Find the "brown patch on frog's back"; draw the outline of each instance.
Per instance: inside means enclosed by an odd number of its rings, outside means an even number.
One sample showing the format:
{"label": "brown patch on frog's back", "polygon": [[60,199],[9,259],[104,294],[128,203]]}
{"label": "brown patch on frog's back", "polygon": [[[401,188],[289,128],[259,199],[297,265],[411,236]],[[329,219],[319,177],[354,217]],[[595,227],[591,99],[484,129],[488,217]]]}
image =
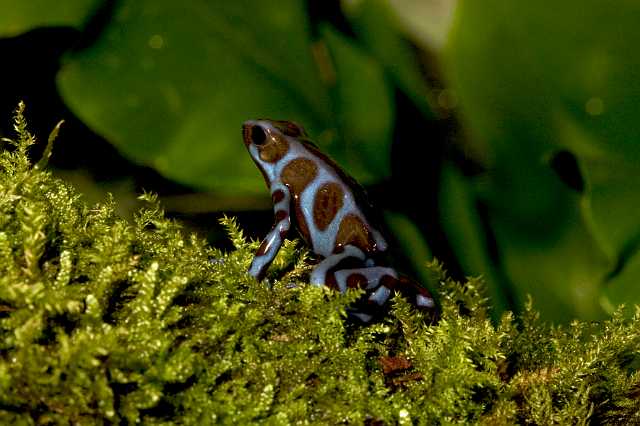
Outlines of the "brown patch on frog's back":
{"label": "brown patch on frog's back", "polygon": [[369,227],[357,216],[350,213],[343,218],[340,224],[336,238],[334,251],[344,246],[349,245],[355,246],[367,253],[375,252],[375,244],[371,235]]}
{"label": "brown patch on frog's back", "polygon": [[316,227],[323,232],[333,220],[343,204],[344,193],[340,185],[334,182],[328,182],[321,186],[314,195],[313,217]]}
{"label": "brown patch on frog's back", "polygon": [[304,189],[316,178],[318,171],[318,167],[314,161],[306,158],[296,158],[286,164],[281,173],[281,181],[290,188],[295,204],[296,220],[299,232],[307,244],[311,244],[310,232],[302,211],[299,198]]}
{"label": "brown patch on frog's back", "polygon": [[262,146],[258,147],[260,159],[266,162],[271,163],[275,163],[284,157],[287,153],[289,149],[289,144],[286,138],[281,135],[277,134],[269,134],[269,141]]}
{"label": "brown patch on frog's back", "polygon": [[318,171],[318,167],[314,161],[306,158],[296,158],[286,164],[281,173],[281,181],[290,188],[294,196],[299,196],[306,187],[316,178]]}

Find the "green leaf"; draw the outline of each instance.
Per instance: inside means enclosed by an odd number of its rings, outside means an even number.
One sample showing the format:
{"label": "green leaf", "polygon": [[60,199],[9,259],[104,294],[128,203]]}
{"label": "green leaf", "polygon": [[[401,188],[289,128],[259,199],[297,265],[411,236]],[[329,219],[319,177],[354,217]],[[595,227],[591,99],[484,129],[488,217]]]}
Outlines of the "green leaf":
{"label": "green leaf", "polygon": [[80,28],[85,24],[87,19],[103,1],[99,0],[67,0],[57,4],[47,0],[0,0],[0,37],[12,37],[28,31],[38,27],[68,26]]}
{"label": "green leaf", "polygon": [[[388,157],[393,116],[392,97],[382,69],[374,60],[326,26],[321,33],[327,40],[312,41],[304,1],[287,0],[276,7],[256,0],[229,2],[193,1],[188,9],[168,0],[124,0],[116,6],[113,18],[94,45],[68,56],[58,77],[59,88],[66,103],[92,129],[113,143],[126,156],[141,164],[151,166],[169,178],[200,188],[230,192],[263,190],[263,183],[241,140],[240,125],[247,119],[264,117],[297,121],[305,126],[313,138],[355,177],[365,182],[378,180],[389,172]],[[319,56],[323,42],[330,52],[329,58]],[[322,66],[335,76],[333,82],[321,73]]]}
{"label": "green leaf", "polygon": [[490,256],[489,244],[483,230],[482,223],[477,210],[474,188],[452,164],[445,164],[441,176],[441,183],[439,196],[440,218],[443,228],[452,247],[464,270],[473,275],[481,275],[487,282],[487,288],[495,319],[499,318],[500,314],[511,308],[507,292],[511,291],[510,286],[506,278],[496,266]]}
{"label": "green leaf", "polygon": [[396,83],[398,87],[406,93],[428,118],[432,115],[432,93],[425,80],[424,72],[420,67],[417,51],[405,38],[402,33],[402,25],[391,3],[386,0],[365,0],[357,2],[343,2],[343,7],[346,15],[351,22],[359,39],[368,50],[385,68],[389,75]]}
{"label": "green leaf", "polygon": [[[610,306],[623,300],[599,300],[606,282],[616,285],[611,279],[638,248],[637,239],[640,232],[640,193],[635,189],[640,181],[638,140],[640,136],[638,100],[640,96],[640,56],[632,54],[640,41],[637,23],[640,16],[640,5],[632,1],[617,2],[615,9],[599,1],[568,1],[550,8],[536,3],[522,4],[494,0],[482,3],[461,0],[446,57],[453,88],[459,99],[465,120],[474,138],[473,150],[488,169],[480,196],[486,200],[504,269],[520,295],[530,291],[539,300],[545,300],[544,313],[556,318],[567,318],[578,315],[588,318],[598,318],[604,310],[597,305]],[[583,191],[572,189],[551,167],[558,152],[567,152],[577,159],[577,172],[585,183]],[[640,287],[636,286],[623,297],[630,302],[640,301]]]}
{"label": "green leaf", "polygon": [[330,120],[328,95],[319,78],[311,53],[311,43],[302,1],[288,0],[277,8],[258,1],[218,2],[193,1],[188,9],[172,1],[124,1],[116,9],[114,17],[94,46],[69,56],[58,78],[60,91],[69,107],[93,129],[115,144],[124,154],[139,163],[152,166],[170,178],[199,187],[232,190],[262,188],[261,179],[245,150],[240,131],[242,122],[250,118],[265,117],[289,119],[304,123],[314,135],[319,133]]}
{"label": "green leaf", "polygon": [[433,50],[438,50],[442,49],[448,39],[448,33],[452,23],[457,2],[455,1],[426,1],[404,0],[394,0],[388,4],[394,9],[405,30],[409,35],[417,43]]}
{"label": "green leaf", "polygon": [[390,151],[394,116],[393,95],[385,77],[383,67],[372,57],[329,26],[323,26],[321,33],[334,65],[336,75],[335,88],[333,92],[337,116],[336,121],[343,137],[341,144],[333,149],[343,165],[363,182],[370,182],[390,174]]}
{"label": "green leaf", "polygon": [[417,226],[405,215],[390,211],[385,211],[384,214],[385,221],[404,252],[407,256],[415,272],[418,276],[420,282],[425,286],[433,290],[439,285],[433,278],[425,266],[428,262],[432,260],[432,253],[426,241]]}

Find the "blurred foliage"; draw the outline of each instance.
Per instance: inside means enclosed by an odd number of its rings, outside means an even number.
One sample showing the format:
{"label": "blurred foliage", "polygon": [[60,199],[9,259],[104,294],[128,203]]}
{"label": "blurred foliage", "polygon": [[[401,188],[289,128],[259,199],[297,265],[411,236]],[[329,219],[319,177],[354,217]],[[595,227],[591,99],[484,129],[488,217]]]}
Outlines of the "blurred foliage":
{"label": "blurred foliage", "polygon": [[49,0],[34,0],[22,1],[0,0],[0,33],[0,37],[11,37],[41,26],[69,26],[82,29],[90,17],[103,2],[102,0],[66,0],[53,6]]}
{"label": "blurred foliage", "polygon": [[242,122],[253,117],[285,118],[303,123],[321,144],[363,181],[377,181],[389,173],[389,156],[393,115],[391,94],[381,66],[365,51],[325,25],[313,40],[303,0],[288,0],[275,6],[259,1],[213,2],[195,1],[187,8],[168,0],[141,1],[123,0],[117,3],[111,19],[95,44],[69,55],[59,75],[59,85],[62,96],[73,111],[96,131],[111,141],[126,155],[140,163],[153,166],[166,176],[196,187],[230,192],[257,190],[260,179],[246,155],[239,136]]}
{"label": "blurred foliage", "polygon": [[35,140],[26,127],[21,106],[15,117],[16,139],[5,141],[7,149],[0,153],[0,420],[4,424],[212,424],[373,423],[396,424],[632,424],[639,423],[640,307],[631,320],[625,320],[620,310],[599,326],[576,321],[564,329],[540,321],[530,302],[520,319],[507,312],[496,326],[490,320],[480,281],[453,282],[435,262],[427,269],[441,285],[442,318],[438,325],[430,325],[397,295],[389,318],[366,328],[345,322],[345,307],[360,295],[355,289],[344,295],[300,281],[309,270],[294,242],[287,242],[270,272],[270,289],[245,273],[258,242],[248,242],[233,219],[222,219],[235,249],[227,253],[211,248],[197,236],[185,234],[179,223],[166,219],[154,195],[144,194],[149,207],[140,211],[132,223],[116,217],[113,200],[87,207],[73,188],[31,163],[26,154]]}
{"label": "blurred foliage", "polygon": [[410,35],[417,45],[423,46],[426,49],[440,50],[445,46],[448,39],[448,35],[453,19],[457,4],[457,0],[395,0],[389,2],[389,6],[393,8],[407,34]]}
{"label": "blurred foliage", "polygon": [[[402,144],[418,157],[437,151],[437,143],[452,146],[440,163],[438,211],[441,228],[464,274],[485,276],[496,320],[505,309],[522,309],[529,293],[544,303],[539,307],[545,318],[566,321],[572,318],[599,319],[608,316],[622,302],[640,303],[640,193],[640,157],[637,101],[640,90],[640,55],[634,53],[640,38],[640,6],[631,0],[618,1],[615,8],[596,0],[571,0],[552,8],[536,3],[525,5],[499,0],[480,3],[469,0],[373,0],[322,2],[335,16],[319,16],[319,1],[287,0],[275,5],[255,0],[229,2],[193,1],[187,6],[166,0],[66,1],[52,8],[39,1],[0,0],[0,36],[10,37],[41,27],[66,26],[79,30],[78,44],[66,51],[56,80],[61,97],[74,114],[131,160],[154,168],[166,177],[198,189],[231,194],[237,209],[261,205],[250,197],[263,192],[263,183],[242,144],[239,131],[242,121],[256,116],[295,120],[306,126],[313,139],[363,184],[392,183],[394,192],[411,189],[417,210],[427,183],[390,181],[393,149]],[[441,254],[440,247],[425,247],[424,223],[410,223],[407,210],[386,214],[387,224],[414,265],[422,265],[428,253]],[[437,124],[452,116],[460,123],[445,142],[423,132],[400,141],[394,139],[408,119]],[[403,95],[419,113],[415,117],[400,107]],[[463,156],[480,168],[472,171],[458,160]]]}
{"label": "blurred foliage", "polygon": [[[632,53],[640,40],[637,24],[640,14],[640,4],[623,0],[614,9],[599,1],[569,1],[556,8],[548,8],[538,4],[523,5],[496,0],[488,2],[461,1],[447,51],[449,75],[471,134],[472,150],[489,172],[469,181],[468,195],[486,202],[489,225],[497,243],[502,271],[516,287],[518,300],[528,293],[544,302],[543,311],[559,318],[583,317],[598,318],[623,301],[640,301],[638,239],[640,228],[640,168],[639,129],[640,110],[636,101],[640,96],[640,55]],[[456,239],[460,252],[468,246],[465,237]],[[456,216],[448,218],[451,228],[456,226]],[[445,198],[459,194],[442,193]]]}

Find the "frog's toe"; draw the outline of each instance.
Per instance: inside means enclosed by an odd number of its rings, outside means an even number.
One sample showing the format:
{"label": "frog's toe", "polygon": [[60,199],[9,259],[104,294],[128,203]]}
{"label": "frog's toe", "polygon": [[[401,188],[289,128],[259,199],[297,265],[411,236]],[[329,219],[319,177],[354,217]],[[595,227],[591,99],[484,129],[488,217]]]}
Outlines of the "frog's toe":
{"label": "frog's toe", "polygon": [[416,294],[416,306],[430,309],[435,307],[435,302],[433,298],[420,294]]}
{"label": "frog's toe", "polygon": [[369,297],[369,301],[373,302],[380,306],[384,305],[387,301],[391,294],[391,290],[387,287],[381,284]]}

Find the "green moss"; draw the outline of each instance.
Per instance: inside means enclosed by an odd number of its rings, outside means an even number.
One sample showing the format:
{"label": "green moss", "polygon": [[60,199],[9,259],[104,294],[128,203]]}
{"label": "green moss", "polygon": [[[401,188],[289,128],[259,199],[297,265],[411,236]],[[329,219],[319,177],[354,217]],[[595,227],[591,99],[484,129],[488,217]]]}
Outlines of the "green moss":
{"label": "green moss", "polygon": [[403,299],[397,298],[389,318],[375,326],[361,327],[345,322],[345,307],[359,295],[354,292],[344,295],[306,285],[306,253],[289,241],[276,259],[268,283],[257,283],[245,273],[257,244],[246,240],[233,219],[222,219],[236,250],[226,253],[210,247],[198,236],[185,234],[178,223],[165,218],[153,195],[144,195],[150,206],[137,214],[132,224],[115,216],[113,200],[89,208],[70,187],[43,169],[46,159],[33,168],[26,154],[34,139],[27,131],[21,106],[15,116],[17,136],[0,155],[0,423],[43,424],[142,422],[150,424],[270,423],[358,424],[379,421],[389,424],[433,423],[534,424],[640,423],[640,309],[630,321],[619,312],[603,324],[574,323],[564,328],[541,323],[531,304],[520,318],[505,314],[497,326],[490,321],[481,280],[453,283],[436,262],[426,267],[441,284],[442,318],[437,326],[429,326]]}

